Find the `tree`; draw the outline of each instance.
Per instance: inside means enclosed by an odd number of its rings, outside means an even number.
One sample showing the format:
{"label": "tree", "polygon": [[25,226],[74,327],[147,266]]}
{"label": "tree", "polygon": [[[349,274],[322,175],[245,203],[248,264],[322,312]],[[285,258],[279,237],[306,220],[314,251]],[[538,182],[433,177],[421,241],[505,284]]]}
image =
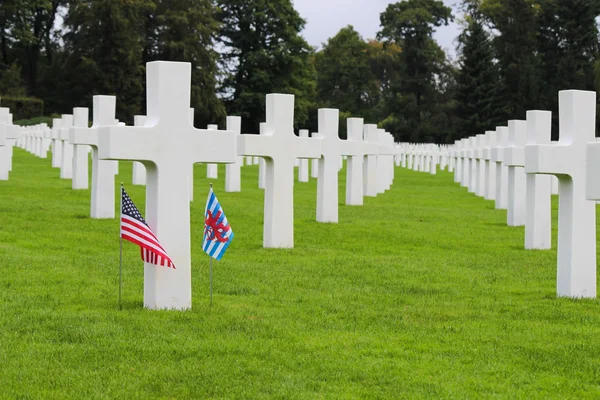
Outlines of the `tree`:
{"label": "tree", "polygon": [[499,33],[492,39],[497,57],[500,77],[498,82],[499,88],[498,92],[499,102],[503,105],[499,119],[505,121],[509,119],[524,119],[527,110],[540,107],[539,94],[541,83],[538,73],[538,60],[536,54],[536,45],[537,7],[534,0],[482,0],[480,10],[492,29],[494,29]]}
{"label": "tree", "polygon": [[482,133],[486,130],[493,129],[499,121],[498,117],[496,97],[498,78],[497,68],[494,62],[494,55],[490,38],[477,14],[473,13],[466,18],[464,30],[458,37],[459,45],[459,70],[457,75],[456,110],[458,123],[455,140]]}
{"label": "tree", "polygon": [[317,73],[317,100],[319,107],[340,109],[345,118],[353,116],[364,118],[368,121],[377,122],[374,118],[374,111],[380,99],[378,82],[372,68],[370,47],[355,30],[351,25],[340,30],[338,34],[329,40],[322,50],[315,55],[315,66]]}
{"label": "tree", "polygon": [[210,0],[154,0],[155,8],[148,12],[146,18],[144,56],[144,61],[160,60],[190,62],[192,69],[192,82],[191,105],[195,110],[195,121],[198,126],[206,126],[207,124],[223,122],[226,115],[225,109],[217,94],[217,78],[218,72],[217,65],[218,55],[214,48],[218,25],[214,15],[215,9]]}
{"label": "tree", "polygon": [[142,63],[142,56],[145,15],[155,7],[151,0],[139,0],[124,2],[120,0],[79,0],[71,4],[64,22],[69,31],[64,35],[65,47],[68,54],[63,69],[67,74],[63,77],[70,94],[61,108],[68,109],[74,104],[91,106],[92,96],[97,94],[118,95],[117,108],[117,118],[121,120],[132,121],[133,115],[140,112],[144,90],[143,81],[145,69]]}
{"label": "tree", "polygon": [[67,0],[4,0],[0,12],[0,46],[2,46],[2,57],[5,64],[14,62],[8,54],[8,45],[12,44],[13,57],[18,59],[23,71],[29,94],[38,96],[38,77],[40,56],[44,50],[47,59],[47,63],[51,63],[55,44],[53,38],[55,20],[59,7],[65,4]]}
{"label": "tree", "polygon": [[295,95],[295,121],[297,125],[304,123],[308,117],[308,112],[314,101],[315,83],[314,63],[310,61],[314,51],[300,35],[305,23],[293,6],[290,0],[218,0],[219,11],[219,20],[221,24],[220,37],[223,47],[222,55],[224,67],[227,71],[222,87],[228,113],[242,116],[244,132],[257,133],[265,115],[265,93],[289,93]]}
{"label": "tree", "polygon": [[389,5],[381,15],[381,30],[378,34],[378,38],[403,48],[396,58],[399,71],[398,78],[391,82],[387,99],[388,116],[386,120],[387,127],[395,130],[396,139],[415,141],[427,141],[440,140],[440,128],[433,125],[433,121],[439,120],[440,76],[449,71],[445,54],[432,37],[436,27],[447,25],[452,18],[451,10],[440,0],[409,0]]}
{"label": "tree", "polygon": [[553,111],[553,138],[558,139],[558,91],[567,89],[596,90],[595,70],[599,52],[598,33],[596,18],[600,12],[598,0],[539,0],[537,43],[540,60],[538,73],[543,84],[540,88],[540,102],[543,108]]}

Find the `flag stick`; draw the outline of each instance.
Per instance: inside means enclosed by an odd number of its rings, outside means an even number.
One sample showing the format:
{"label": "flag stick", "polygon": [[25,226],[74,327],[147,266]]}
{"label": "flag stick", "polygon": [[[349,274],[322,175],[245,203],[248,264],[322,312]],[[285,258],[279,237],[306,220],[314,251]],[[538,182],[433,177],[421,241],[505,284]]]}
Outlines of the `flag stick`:
{"label": "flag stick", "polygon": [[[213,267],[213,260],[212,256],[209,255],[210,259],[210,266],[209,273],[210,279],[209,277],[210,283],[210,305],[212,308],[213,287],[212,283]],[[210,187],[212,191],[212,183],[210,183]]]}
{"label": "flag stick", "polygon": [[[122,289],[123,279],[122,274],[123,256],[122,249],[123,239],[121,233],[122,232],[119,232],[120,240],[120,258],[119,279],[119,308],[122,309]],[[123,203],[122,205],[123,199],[123,184],[121,181],[120,212],[121,214],[123,209]]]}

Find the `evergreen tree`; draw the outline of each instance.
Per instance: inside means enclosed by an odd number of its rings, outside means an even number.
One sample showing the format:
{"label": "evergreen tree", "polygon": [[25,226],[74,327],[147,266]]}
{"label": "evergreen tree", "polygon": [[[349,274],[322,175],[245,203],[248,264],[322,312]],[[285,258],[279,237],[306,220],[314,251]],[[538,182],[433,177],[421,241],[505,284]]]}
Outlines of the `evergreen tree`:
{"label": "evergreen tree", "polygon": [[156,60],[190,62],[192,69],[192,82],[191,105],[195,110],[195,122],[197,126],[204,127],[208,124],[223,122],[226,115],[224,106],[217,96],[217,78],[218,72],[217,65],[218,55],[214,48],[218,25],[215,18],[215,9],[210,0],[154,0],[155,8],[146,15],[144,62]]}
{"label": "evergreen tree", "polygon": [[375,122],[373,113],[380,99],[377,81],[371,65],[369,46],[351,25],[340,30],[338,34],[330,39],[321,51],[316,54],[315,63],[317,74],[317,99],[319,107],[340,109],[340,114],[345,124],[345,119],[352,116],[364,118],[368,121]]}
{"label": "evergreen tree", "polygon": [[540,108],[540,92],[541,83],[538,73],[538,60],[536,54],[536,32],[537,20],[536,16],[537,8],[533,0],[483,0],[480,9],[490,26],[498,32],[493,41],[498,61],[500,78],[498,88],[498,120],[505,121],[511,119],[524,119],[527,110]]}
{"label": "evergreen tree", "polygon": [[308,112],[314,101],[315,83],[314,63],[311,59],[313,50],[300,35],[305,23],[293,6],[290,0],[218,0],[220,12],[222,51],[224,66],[228,73],[223,82],[223,87],[228,113],[242,116],[244,132],[258,133],[259,125],[265,119],[265,95],[269,93],[287,93],[295,95],[295,120],[297,125],[305,122],[308,117]]}
{"label": "evergreen tree", "polygon": [[456,111],[458,122],[455,140],[465,137],[481,134],[486,130],[494,129],[495,125],[500,122],[496,117],[496,104],[495,100],[497,88],[498,78],[491,41],[481,22],[476,15],[471,15],[466,18],[464,30],[458,37],[459,45],[459,70],[457,76],[457,89],[456,96],[457,106]]}
{"label": "evergreen tree", "polygon": [[558,91],[567,89],[596,90],[595,67],[599,53],[598,32],[596,18],[600,12],[598,0],[539,0],[539,25],[537,45],[540,61],[538,73],[543,84],[540,89],[540,101],[543,108],[553,111],[553,138],[558,139]]}
{"label": "evergreen tree", "polygon": [[53,35],[55,31],[55,21],[59,7],[66,5],[66,0],[1,0],[0,5],[0,51],[3,63],[7,66],[17,61],[22,71],[27,88],[28,94],[35,96],[39,95],[38,84],[38,77],[42,56],[47,56],[42,65],[50,64],[57,44]]}
{"label": "evergreen tree", "polygon": [[440,140],[440,136],[447,136],[442,132],[443,128],[434,125],[435,121],[444,120],[438,113],[443,112],[439,107],[441,83],[439,78],[450,71],[445,54],[432,37],[435,27],[446,25],[452,18],[451,10],[441,0],[408,0],[389,5],[381,15],[381,30],[378,34],[379,38],[403,48],[396,58],[399,71],[398,78],[391,82],[389,89],[390,93],[386,96],[388,113],[384,126],[393,131],[397,139],[405,141],[429,141]]}
{"label": "evergreen tree", "polygon": [[64,36],[65,46],[68,56],[64,64],[65,75],[63,78],[67,84],[69,96],[64,97],[64,104],[58,105],[65,111],[77,104],[91,106],[92,96],[98,94],[117,95],[117,119],[132,122],[133,115],[140,113],[144,89],[144,77],[145,69],[142,63],[142,57],[145,15],[155,7],[151,0],[139,0],[124,2],[120,0],[79,0],[71,4],[64,23],[69,32]]}

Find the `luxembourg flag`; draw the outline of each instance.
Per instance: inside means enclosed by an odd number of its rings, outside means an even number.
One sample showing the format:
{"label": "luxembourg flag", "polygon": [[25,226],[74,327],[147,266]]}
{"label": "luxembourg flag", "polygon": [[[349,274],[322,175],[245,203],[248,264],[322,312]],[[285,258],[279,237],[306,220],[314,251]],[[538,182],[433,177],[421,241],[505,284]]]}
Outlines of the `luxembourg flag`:
{"label": "luxembourg flag", "polygon": [[211,185],[206,205],[205,214],[205,225],[204,232],[203,249],[208,255],[217,260],[220,260],[229,246],[234,236],[234,234],[223,211],[223,210],[214,193]]}

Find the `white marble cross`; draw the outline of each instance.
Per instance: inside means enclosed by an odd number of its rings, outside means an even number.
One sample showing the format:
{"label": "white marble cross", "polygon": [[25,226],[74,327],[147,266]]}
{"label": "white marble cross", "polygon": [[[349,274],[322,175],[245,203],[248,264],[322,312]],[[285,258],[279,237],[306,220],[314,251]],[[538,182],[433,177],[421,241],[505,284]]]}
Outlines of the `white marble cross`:
{"label": "white marble cross", "polygon": [[52,125],[52,164],[51,164],[53,168],[60,168],[62,161],[62,155],[63,143],[61,139],[62,118],[54,118]]}
{"label": "white marble cross", "polygon": [[[526,212],[525,235],[525,249],[551,249],[551,184],[552,176],[548,175],[526,174]],[[552,120],[550,111],[527,111],[527,138],[526,145],[550,144],[551,134],[551,126]]]}
{"label": "white marble cross", "polygon": [[[596,202],[586,199],[586,175],[592,174],[588,181],[594,178],[593,170],[587,171],[591,166],[586,163],[588,154],[592,162],[596,157],[593,144],[587,152],[587,144],[595,141],[596,107],[596,92],[568,90],[559,92],[559,142],[554,144],[525,145],[525,169],[526,173],[556,175],[559,180],[559,191],[557,291],[558,296],[595,298],[596,294]],[[592,190],[587,197],[595,198]]]}
{"label": "white marble cross", "polygon": [[8,113],[6,110],[5,114],[1,108],[0,111],[0,180],[9,180],[8,155],[7,135],[8,127]]}
{"label": "white marble cross", "polygon": [[[309,180],[309,160],[307,159],[300,159],[299,162],[298,177],[298,181],[301,182],[308,182]],[[300,130],[298,135],[302,138],[308,138],[309,136],[309,131],[307,130]]]}
{"label": "white marble cross", "polygon": [[78,145],[87,145],[92,147],[92,172],[90,212],[91,218],[96,219],[112,219],[115,215],[115,174],[117,161],[108,161],[99,159],[98,154],[100,127],[116,125],[118,121],[115,119],[116,97],[112,96],[93,96],[93,124],[91,128],[84,126],[76,126],[71,129],[70,136],[71,143]]}
{"label": "white marble cross", "polygon": [[318,222],[331,223],[337,223],[339,218],[338,213],[339,160],[342,155],[354,156],[358,155],[358,142],[351,140],[343,140],[339,138],[339,110],[335,109],[318,109],[318,128],[320,136],[321,148],[321,157],[319,160],[319,174],[317,186],[317,200],[316,219]]}
{"label": "white marble cross", "polygon": [[[89,184],[88,161],[88,145],[72,144],[73,153],[72,162],[72,189],[88,189]],[[89,112],[87,108],[73,108],[73,127],[88,128]],[[70,133],[68,133],[69,138],[70,140]]]}
{"label": "white marble cross", "polygon": [[[213,163],[209,163],[206,165],[207,175],[207,179],[218,179],[218,168],[217,164]],[[218,125],[212,124],[207,126],[208,131],[209,130],[218,130]]]}
{"label": "white marble cross", "polygon": [[518,120],[512,120],[508,122],[508,146],[504,150],[504,163],[508,168],[508,195],[507,226],[524,226],[526,221],[526,177],[524,169],[524,148],[527,138],[527,125],[526,121]]}
{"label": "white marble cross", "polygon": [[469,144],[470,144],[468,152],[469,164],[470,169],[469,174],[468,191],[471,193],[476,193],[477,183],[477,177],[478,165],[476,161],[475,155],[477,147],[477,141],[476,136],[469,137]]}
{"label": "white marble cross", "polygon": [[[225,165],[225,192],[241,192],[241,167],[243,163],[243,157],[238,156],[235,163]],[[242,122],[241,117],[235,116],[228,116],[226,119],[226,130],[235,133],[236,137],[241,134],[241,124]]]}
{"label": "white marble cross", "polygon": [[491,149],[496,146],[496,131],[486,131],[486,145],[483,151],[483,158],[485,165],[486,176],[485,179],[485,194],[484,198],[487,200],[495,200],[496,190],[496,163],[491,161]]}
{"label": "white marble cross", "polygon": [[468,188],[470,181],[470,171],[471,173],[470,161],[468,155],[471,143],[470,138],[462,138],[463,145],[460,152],[460,156],[462,161],[461,186]]}
{"label": "white marble cross", "polygon": [[377,125],[371,124],[364,124],[364,141],[369,144],[377,146],[376,154],[366,154],[363,167],[363,192],[364,196],[372,197],[376,197],[378,193],[377,188],[377,159],[379,152]]}
{"label": "white marble cross", "polygon": [[[265,189],[266,185],[266,164],[265,159],[261,157],[258,163],[259,167],[258,184],[258,188],[261,189]],[[265,124],[264,122],[259,124],[259,135],[265,135],[266,133],[266,122]],[[254,160],[255,156],[251,158]]]}
{"label": "white marble cross", "polygon": [[100,159],[142,161],[147,171],[146,194],[146,221],[174,262],[176,269],[144,263],[144,306],[151,309],[187,309],[191,307],[192,295],[191,289],[190,198],[190,172],[194,163],[234,163],[237,157],[236,136],[235,132],[202,130],[194,128],[189,115],[191,88],[191,63],[157,61],[146,63],[147,122],[143,127],[100,127],[99,153]]}
{"label": "white marble cross", "polygon": [[60,171],[60,179],[72,179],[73,167],[73,146],[69,140],[70,129],[73,127],[73,115],[69,114],[62,114],[62,120],[60,134],[60,138],[62,142],[62,157]]}
{"label": "white marble cross", "polygon": [[455,166],[454,167],[454,182],[456,183],[460,183],[462,178],[462,160],[460,156],[461,149],[463,144],[462,140],[456,140],[455,143],[452,153],[453,157],[455,161],[454,162]]}
{"label": "white marble cross", "polygon": [[[310,160],[311,167],[310,170],[310,177],[313,178],[317,179],[319,175],[318,170],[319,172],[319,160],[320,156],[318,157]],[[311,138],[316,139],[320,139],[321,137],[318,132],[314,132],[311,134]]]}
{"label": "white marble cross", "polygon": [[[132,184],[135,185],[142,185],[142,186],[146,185],[146,171],[144,166],[142,163],[134,161],[132,165]],[[143,115],[135,115],[134,118],[134,126],[144,126],[146,122],[147,117]]]}
{"label": "white marble cross", "polygon": [[476,166],[476,195],[481,197],[485,197],[486,179],[487,176],[486,165],[484,157],[484,151],[487,146],[487,138],[484,134],[480,134],[476,136],[476,144],[477,144],[475,152]]}
{"label": "white marble cross", "polygon": [[266,177],[263,246],[267,248],[291,248],[294,244],[294,159],[299,158],[317,158],[321,155],[320,141],[316,140],[296,137],[293,126],[294,122],[294,95],[270,94],[266,96],[266,124],[265,135],[239,135],[239,154],[264,157],[266,161]]}
{"label": "white marble cross", "polygon": [[365,158],[369,155],[377,155],[380,147],[376,144],[368,143],[363,141],[364,123],[363,119],[359,118],[349,118],[347,121],[347,137],[349,141],[353,141],[357,143],[357,154],[349,157],[347,161],[346,182],[346,205],[363,205],[364,185],[363,181],[364,177],[364,164]]}
{"label": "white marble cross", "polygon": [[491,161],[496,163],[496,184],[495,207],[497,209],[507,209],[508,205],[508,168],[503,164],[504,158],[504,150],[508,143],[508,127],[496,127],[496,147],[491,149]]}

